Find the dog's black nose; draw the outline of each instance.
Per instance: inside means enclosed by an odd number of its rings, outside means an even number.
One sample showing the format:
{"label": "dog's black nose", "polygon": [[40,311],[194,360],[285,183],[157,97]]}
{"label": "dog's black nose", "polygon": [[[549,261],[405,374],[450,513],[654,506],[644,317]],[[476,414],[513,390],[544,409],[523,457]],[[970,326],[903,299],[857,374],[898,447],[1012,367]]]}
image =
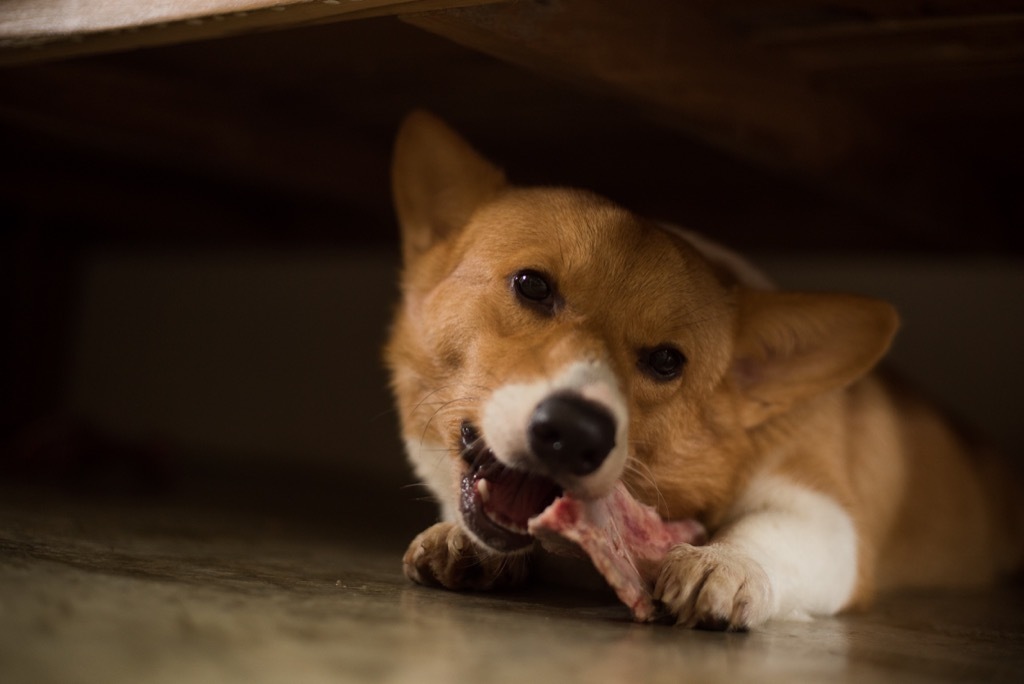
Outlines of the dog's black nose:
{"label": "dog's black nose", "polygon": [[578,476],[588,475],[599,468],[615,445],[615,419],[605,407],[571,392],[564,392],[551,395],[539,403],[533,413],[528,428],[529,445],[534,454],[550,469],[552,475],[567,473]]}

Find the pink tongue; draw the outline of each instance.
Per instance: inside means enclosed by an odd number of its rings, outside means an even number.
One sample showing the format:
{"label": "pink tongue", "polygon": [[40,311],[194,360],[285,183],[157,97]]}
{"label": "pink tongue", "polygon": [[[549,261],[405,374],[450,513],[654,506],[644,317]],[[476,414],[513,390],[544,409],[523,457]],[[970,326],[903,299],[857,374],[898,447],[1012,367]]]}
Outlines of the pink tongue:
{"label": "pink tongue", "polygon": [[542,477],[504,468],[493,480],[487,480],[488,496],[485,507],[488,511],[503,520],[525,529],[530,518],[545,510],[557,497],[562,492],[552,481]]}
{"label": "pink tongue", "polygon": [[620,482],[610,494],[596,501],[584,502],[567,495],[560,498],[540,514],[529,521],[528,531],[539,539],[545,548],[555,553],[566,553],[565,539],[573,542],[584,551],[624,604],[628,606],[636,621],[649,621],[658,617],[651,590],[665,556],[672,547],[681,544],[704,544],[705,530],[701,524],[692,520],[665,522],[654,509],[635,500]]}

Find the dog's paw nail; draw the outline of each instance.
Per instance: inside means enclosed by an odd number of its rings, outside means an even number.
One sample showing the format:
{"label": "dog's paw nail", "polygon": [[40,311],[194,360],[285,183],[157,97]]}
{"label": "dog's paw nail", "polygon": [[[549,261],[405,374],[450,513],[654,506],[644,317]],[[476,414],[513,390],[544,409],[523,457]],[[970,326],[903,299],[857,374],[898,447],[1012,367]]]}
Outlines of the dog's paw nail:
{"label": "dog's paw nail", "polygon": [[667,605],[676,614],[678,626],[718,631],[729,630],[742,631],[765,621],[772,613],[772,593],[771,586],[763,570],[755,561],[736,551],[722,546],[704,547],[680,547],[672,552],[656,585],[655,596]]}
{"label": "dog's paw nail", "polygon": [[730,631],[734,628],[729,619],[724,617],[716,616],[709,616],[701,619],[696,623],[696,628],[705,631]]}

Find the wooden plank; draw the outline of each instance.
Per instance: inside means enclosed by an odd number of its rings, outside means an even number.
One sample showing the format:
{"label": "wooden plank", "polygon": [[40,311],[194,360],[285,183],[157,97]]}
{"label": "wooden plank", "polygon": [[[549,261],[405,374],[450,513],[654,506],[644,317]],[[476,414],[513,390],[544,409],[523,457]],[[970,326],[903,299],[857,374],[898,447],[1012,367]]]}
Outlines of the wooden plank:
{"label": "wooden plank", "polygon": [[76,56],[211,39],[263,30],[389,15],[401,12],[424,11],[485,4],[503,0],[160,0],[156,2],[139,2],[128,0],[89,3],[78,0],[3,0],[0,4],[0,65],[30,63]]}
{"label": "wooden plank", "polygon": [[[144,167],[155,160],[166,168],[189,170],[198,177],[232,177],[256,187],[274,187],[285,193],[331,198],[340,194],[337,178],[325,173],[328,159],[342,157],[354,167],[380,169],[379,178],[386,179],[387,161],[376,145],[322,119],[304,118],[301,125],[290,125],[280,111],[262,104],[256,90],[235,91],[224,87],[224,82],[175,74],[162,76],[95,63],[70,62],[50,71],[14,72],[4,75],[0,122],[4,128],[71,148],[98,152],[103,156]],[[386,187],[378,190],[386,202]],[[368,194],[372,188],[361,188],[361,194]],[[124,105],[130,95],[131,107]]]}
{"label": "wooden plank", "polygon": [[756,45],[784,52],[789,60],[803,70],[812,71],[855,68],[897,68],[926,66],[940,73],[943,69],[967,65],[1020,64],[1024,59],[1024,12],[1015,14],[979,15],[952,17],[903,19],[868,22],[835,23],[823,26],[775,28],[751,32],[751,38]]}
{"label": "wooden plank", "polygon": [[809,87],[782,59],[750,47],[709,20],[699,10],[698,3],[645,0],[624,3],[613,0],[563,0],[556,3],[528,2],[403,15],[404,20],[470,47],[535,70],[559,76],[580,85],[601,89],[646,105],[677,127],[683,127],[704,140],[771,168],[823,170],[847,160],[857,151],[877,145],[877,132],[869,118],[833,93]]}
{"label": "wooden plank", "polygon": [[887,118],[885,110],[866,111],[860,102],[843,97],[825,78],[813,81],[782,52],[762,49],[723,25],[708,8],[729,8],[709,1],[637,0],[628,4],[612,0],[561,0],[469,8],[406,16],[407,21],[455,41],[503,59],[638,104],[657,120],[747,161],[789,175],[921,234],[954,225],[1003,224],[982,180],[944,153],[944,147]]}
{"label": "wooden plank", "polygon": [[687,0],[701,5],[713,16],[728,23],[737,31],[746,26],[755,30],[780,28],[819,27],[860,22],[872,23],[884,21],[949,18],[994,15],[1019,12],[1024,6],[1023,0],[912,0],[843,0],[836,2],[816,0]]}

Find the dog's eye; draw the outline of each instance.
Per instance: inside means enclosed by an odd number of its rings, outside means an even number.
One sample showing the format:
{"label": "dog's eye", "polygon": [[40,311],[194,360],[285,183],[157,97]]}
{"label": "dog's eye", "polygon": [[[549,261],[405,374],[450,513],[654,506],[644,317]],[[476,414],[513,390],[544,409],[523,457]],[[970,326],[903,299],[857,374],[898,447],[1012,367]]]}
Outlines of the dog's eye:
{"label": "dog's eye", "polygon": [[668,381],[679,377],[686,362],[686,358],[684,354],[673,346],[664,345],[651,349],[643,350],[640,355],[639,364],[641,369],[657,380]]}
{"label": "dog's eye", "polygon": [[554,298],[554,289],[546,276],[538,271],[528,269],[517,272],[513,277],[512,282],[517,296],[532,303],[539,304],[546,307],[552,307]]}

